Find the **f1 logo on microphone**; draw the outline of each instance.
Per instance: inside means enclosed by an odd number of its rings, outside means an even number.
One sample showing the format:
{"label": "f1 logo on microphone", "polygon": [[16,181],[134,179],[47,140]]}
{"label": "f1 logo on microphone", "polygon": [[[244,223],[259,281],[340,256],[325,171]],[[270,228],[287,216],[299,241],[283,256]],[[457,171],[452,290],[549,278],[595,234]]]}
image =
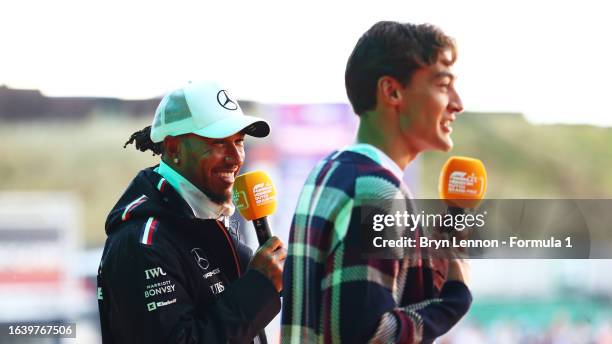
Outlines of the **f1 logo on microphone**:
{"label": "f1 logo on microphone", "polygon": [[275,201],[275,196],[273,193],[273,188],[272,184],[268,182],[269,183],[262,182],[254,185],[253,189],[253,193],[255,200],[256,205],[261,206],[269,203]]}

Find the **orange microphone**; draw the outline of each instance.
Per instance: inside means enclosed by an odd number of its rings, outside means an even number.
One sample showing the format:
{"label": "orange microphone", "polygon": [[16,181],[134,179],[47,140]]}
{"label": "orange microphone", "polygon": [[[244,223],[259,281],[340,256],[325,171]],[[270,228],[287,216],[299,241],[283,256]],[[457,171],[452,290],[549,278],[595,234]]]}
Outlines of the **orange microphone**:
{"label": "orange microphone", "polygon": [[449,211],[454,212],[461,211],[464,209],[474,209],[479,205],[485,194],[487,185],[487,177],[484,165],[480,160],[472,158],[455,156],[447,160],[442,169],[439,180],[439,193],[440,197],[449,207]]}
{"label": "orange microphone", "polygon": [[262,171],[253,171],[238,176],[235,180],[233,188],[233,202],[240,213],[246,220],[253,221],[258,241],[261,247],[271,236],[271,231],[266,217],[276,212],[276,191],[272,182],[268,175]]}

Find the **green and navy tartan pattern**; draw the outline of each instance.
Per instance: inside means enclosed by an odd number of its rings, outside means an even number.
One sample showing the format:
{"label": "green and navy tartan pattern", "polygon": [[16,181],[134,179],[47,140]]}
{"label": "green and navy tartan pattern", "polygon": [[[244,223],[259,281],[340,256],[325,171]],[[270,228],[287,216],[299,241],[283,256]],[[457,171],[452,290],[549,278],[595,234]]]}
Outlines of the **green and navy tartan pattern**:
{"label": "green and navy tartan pattern", "polygon": [[[309,176],[300,195],[291,227],[287,257],[284,268],[284,294],[281,335],[282,343],[387,343],[391,342],[420,343],[424,337],[435,337],[447,331],[464,313],[448,307],[438,295],[440,290],[434,286],[434,276],[439,271],[432,269],[432,261],[421,259],[367,259],[362,257],[360,237],[360,204],[362,200],[409,198],[408,193],[396,176],[382,166],[375,156],[346,150],[333,153],[318,163]],[[458,300],[457,307],[461,305],[463,300]]]}

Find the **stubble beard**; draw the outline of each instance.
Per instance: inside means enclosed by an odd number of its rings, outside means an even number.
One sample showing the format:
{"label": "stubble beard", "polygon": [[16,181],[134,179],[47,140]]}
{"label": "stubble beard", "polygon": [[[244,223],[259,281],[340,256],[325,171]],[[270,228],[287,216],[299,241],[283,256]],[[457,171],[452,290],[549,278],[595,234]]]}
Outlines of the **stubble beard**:
{"label": "stubble beard", "polygon": [[222,205],[226,204],[231,201],[231,192],[227,192],[223,194],[218,194],[212,193],[208,191],[203,191],[206,196],[212,201],[217,204]]}

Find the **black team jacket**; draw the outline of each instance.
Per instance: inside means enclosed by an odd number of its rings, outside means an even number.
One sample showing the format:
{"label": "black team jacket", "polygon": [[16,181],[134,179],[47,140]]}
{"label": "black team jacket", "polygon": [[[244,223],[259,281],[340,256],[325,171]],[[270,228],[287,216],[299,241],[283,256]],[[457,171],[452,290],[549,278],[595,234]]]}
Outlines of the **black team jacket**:
{"label": "black team jacket", "polygon": [[247,268],[253,252],[219,221],[197,219],[188,205],[163,177],[149,168],[139,172],[108,216],[105,228],[108,235],[98,273],[98,297],[103,343],[266,343],[264,328],[280,310],[280,298],[272,283],[260,272]]}

